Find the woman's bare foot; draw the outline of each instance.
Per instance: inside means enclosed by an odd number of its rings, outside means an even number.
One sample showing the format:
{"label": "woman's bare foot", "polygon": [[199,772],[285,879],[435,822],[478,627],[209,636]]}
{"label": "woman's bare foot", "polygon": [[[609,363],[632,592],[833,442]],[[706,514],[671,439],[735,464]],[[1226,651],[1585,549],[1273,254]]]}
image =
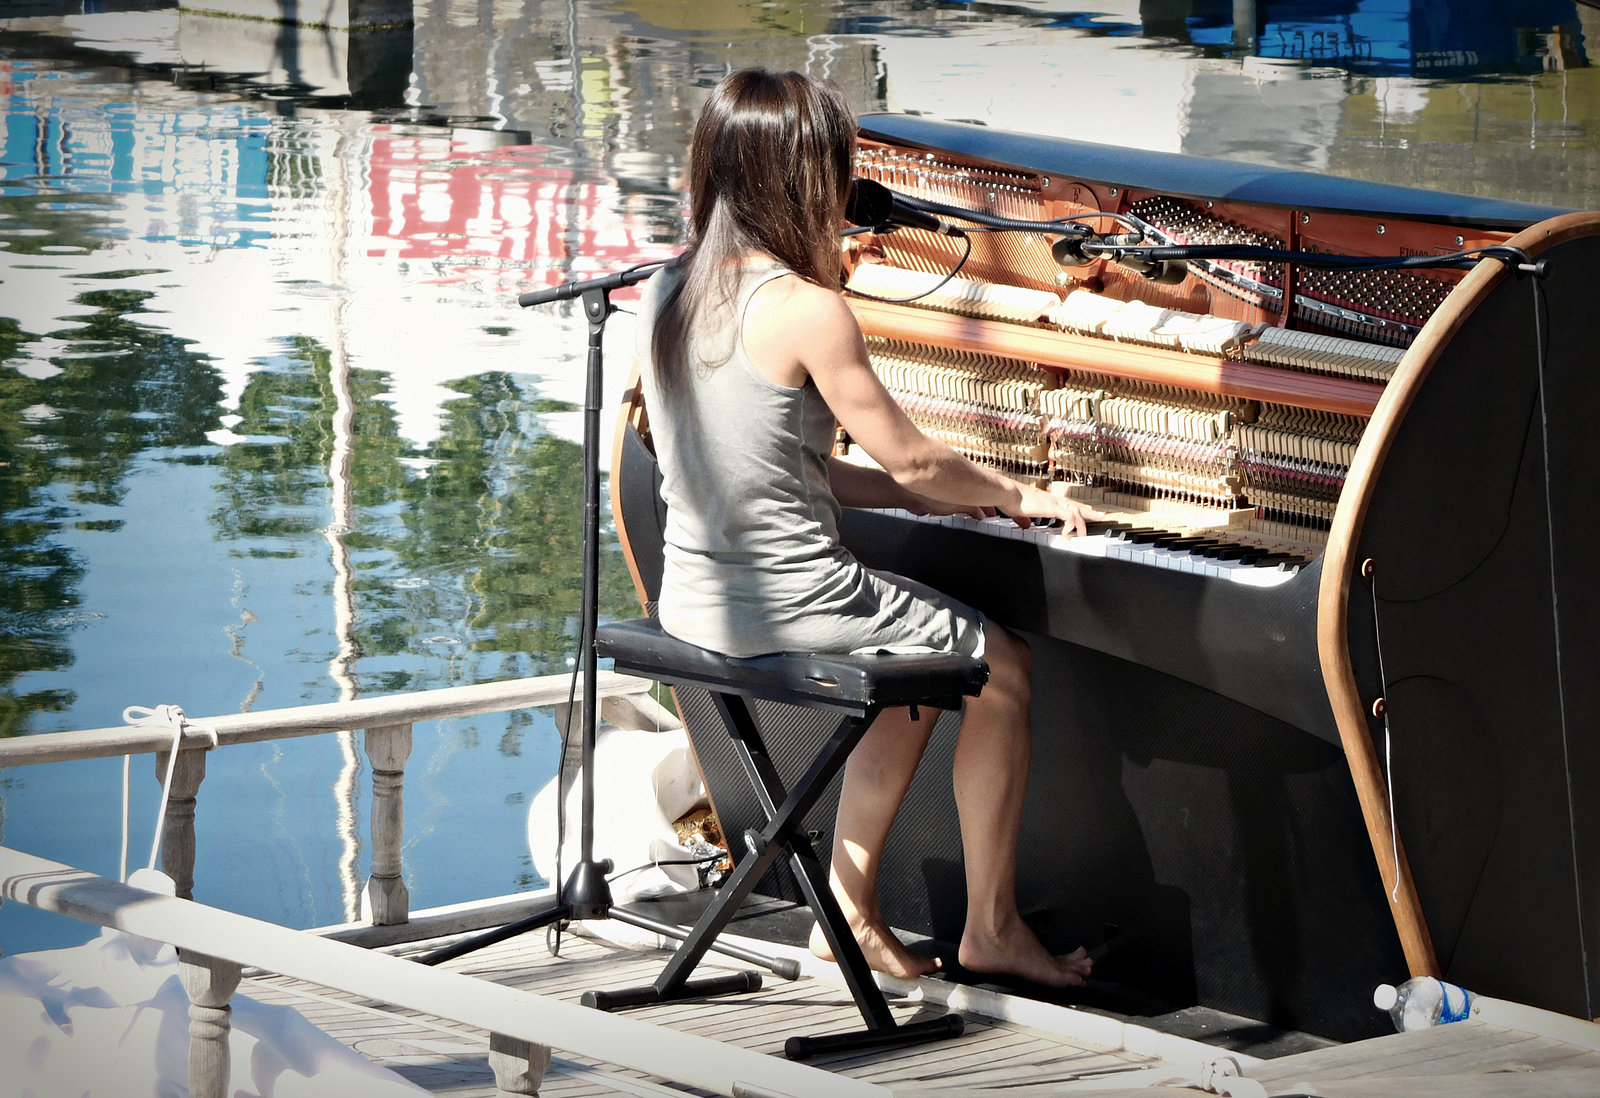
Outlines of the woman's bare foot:
{"label": "woman's bare foot", "polygon": [[1062,956],[1052,955],[1020,918],[989,933],[977,928],[969,921],[958,950],[958,959],[963,967],[974,972],[1019,978],[1046,986],[1061,988],[1083,986],[1092,972],[1093,960],[1083,948]]}
{"label": "woman's bare foot", "polygon": [[[896,937],[888,926],[880,921],[856,925],[856,920],[850,920],[854,935],[870,968],[901,979],[912,979],[931,974],[940,968],[939,959],[913,953]],[[813,926],[808,945],[814,954],[823,960],[832,962],[836,959],[819,923]]]}

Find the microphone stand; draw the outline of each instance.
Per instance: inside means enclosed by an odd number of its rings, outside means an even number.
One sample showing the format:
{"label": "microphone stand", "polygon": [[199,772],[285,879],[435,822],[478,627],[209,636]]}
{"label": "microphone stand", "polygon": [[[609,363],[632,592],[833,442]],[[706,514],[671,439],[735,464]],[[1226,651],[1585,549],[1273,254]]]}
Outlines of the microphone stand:
{"label": "microphone stand", "polygon": [[[435,965],[540,927],[563,926],[572,921],[614,919],[680,942],[688,935],[684,929],[614,906],[607,874],[614,868],[610,859],[594,859],[594,757],[598,715],[596,633],[598,621],[599,559],[599,456],[605,322],[615,310],[610,299],[611,291],[646,280],[662,264],[658,261],[590,280],[522,294],[516,300],[524,307],[577,298],[582,300],[588,330],[586,384],[583,423],[584,517],[579,661],[583,682],[581,734],[580,855],[564,886],[558,885],[554,904],[525,918],[418,957],[421,964]],[[800,970],[796,961],[768,957],[733,945],[715,942],[709,948],[763,968],[786,979],[796,979]]]}

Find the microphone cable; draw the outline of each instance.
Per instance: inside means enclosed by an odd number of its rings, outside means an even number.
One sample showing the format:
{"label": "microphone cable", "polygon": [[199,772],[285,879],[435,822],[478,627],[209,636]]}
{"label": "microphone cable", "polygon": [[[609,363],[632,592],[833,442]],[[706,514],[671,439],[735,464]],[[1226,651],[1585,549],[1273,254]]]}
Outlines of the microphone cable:
{"label": "microphone cable", "polygon": [[1432,268],[1469,269],[1482,259],[1495,258],[1518,272],[1542,277],[1545,272],[1544,261],[1535,262],[1524,250],[1501,244],[1489,245],[1438,255],[1360,256],[1268,248],[1254,245],[1108,244],[1088,238],[1079,245],[1087,256],[1118,261],[1128,258],[1139,258],[1154,262],[1218,259],[1290,264],[1319,269],[1360,271]]}
{"label": "microphone cable", "polygon": [[1168,261],[1226,259],[1262,262],[1294,263],[1302,266],[1339,270],[1374,270],[1430,268],[1468,269],[1482,258],[1496,258],[1519,272],[1544,276],[1544,261],[1535,262],[1526,252],[1500,243],[1434,256],[1386,256],[1368,257],[1268,248],[1255,245],[1229,245],[1119,244],[1102,248],[1094,233],[1079,223],[1098,218],[1112,219],[1142,234],[1150,228],[1138,219],[1114,212],[1097,211],[1050,221],[1030,221],[1004,217],[928,199],[897,193],[898,200],[931,214],[966,221],[982,232],[1024,232],[1080,238],[1083,249],[1099,253],[1090,258],[1140,258],[1155,262]]}
{"label": "microphone cable", "polygon": [[[954,279],[964,267],[972,255],[973,247],[970,236],[964,233],[961,238],[966,242],[964,252],[954,267],[937,282],[922,292],[908,297],[898,298],[885,298],[842,285],[841,289],[848,293],[861,298],[881,303],[905,303],[914,302],[935,293]],[[873,231],[869,228],[858,228],[852,231],[847,229],[843,235],[855,235],[860,232]]]}

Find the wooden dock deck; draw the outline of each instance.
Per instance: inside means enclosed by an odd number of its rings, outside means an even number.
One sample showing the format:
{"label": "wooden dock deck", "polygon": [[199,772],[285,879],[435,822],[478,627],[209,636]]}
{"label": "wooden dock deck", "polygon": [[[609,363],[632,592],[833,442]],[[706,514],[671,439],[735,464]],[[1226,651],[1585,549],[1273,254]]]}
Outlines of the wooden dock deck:
{"label": "wooden dock deck", "polygon": [[[955,996],[968,1025],[959,1038],[906,1048],[818,1057],[813,1065],[911,1097],[1005,1092],[1013,1098],[1201,1095],[1200,1083],[1204,1061],[1231,1055],[1186,1039],[1119,1026],[1109,1019],[985,991],[964,995]],[[1600,1098],[1600,1050],[1485,1022],[1472,1021],[1267,1059],[1233,1055],[1244,1078],[1223,1081],[1238,1096],[1316,1096],[1320,1098],[1535,1098]],[[433,1093],[463,1098],[494,1098],[499,1093],[488,1060],[488,1036],[480,1030],[285,977],[249,974],[239,991],[261,1000],[290,1005],[349,1046]],[[629,1010],[631,1018],[778,1057],[786,1037],[859,1028],[861,1020],[846,989],[818,963],[797,982],[767,977],[760,992]],[[666,952],[587,937],[563,935],[560,956],[551,957],[542,932],[490,946],[441,966],[470,976],[574,1002],[587,990],[648,984],[661,969]],[[558,1050],[538,1092],[550,1098],[700,1094],[704,1092],[616,1065],[563,1055]],[[947,1009],[933,980],[890,1002],[900,1020]],[[714,956],[702,964],[702,974],[741,967]],[[402,956],[426,952],[435,942],[394,949]]]}
{"label": "wooden dock deck", "polygon": [[[358,923],[303,932],[125,883],[0,845],[0,902],[16,902],[181,948],[179,968],[191,996],[188,1064],[193,1093],[221,1098],[228,1086],[227,1028],[215,1022],[242,971],[241,994],[289,1006],[348,1046],[435,1094],[470,1097],[535,1093],[527,1066],[555,1050],[537,1093],[549,1096],[726,1094],[750,1098],[844,1098],[845,1094],[913,1098],[1008,1091],[1008,1098],[1228,1094],[1238,1098],[1435,1098],[1600,1098],[1600,1026],[1510,1003],[1483,1000],[1482,1019],[1337,1047],[1305,1036],[1244,1047],[1269,1059],[1217,1047],[1266,1027],[1195,1008],[1155,1020],[1047,1004],[940,979],[886,984],[897,1017],[957,1009],[967,1022],[961,1038],[900,1049],[822,1057],[803,1067],[781,1058],[787,1036],[856,1030],[862,1022],[837,972],[802,948],[809,922],[772,932],[784,905],[755,903],[733,927],[764,940],[753,947],[801,960],[806,976],[795,983],[772,977],[754,994],[637,1009],[609,1017],[576,1005],[584,991],[650,984],[666,960],[664,951],[568,935],[558,958],[550,956],[544,933],[527,934],[432,968],[403,961],[444,944],[433,935],[474,933],[548,909],[553,893],[523,893],[413,913],[403,886],[400,781],[413,721],[555,703],[567,696],[565,677],[447,688],[415,695],[215,718],[215,737],[178,728],[177,795],[167,808],[163,865],[180,891],[193,882],[195,793],[213,747],[365,727],[373,770],[371,916]],[[171,750],[174,730],[141,726],[25,737],[0,744],[0,767]],[[610,716],[644,729],[661,721],[644,682],[607,674],[600,683]],[[706,896],[692,893],[675,915],[655,901],[661,920],[687,925]],[[713,953],[701,971],[735,967]],[[1236,1069],[1236,1077],[1216,1077],[1219,1065]]]}
{"label": "wooden dock deck", "polygon": [[[1093,1079],[1163,1065],[1159,1055],[1104,1047],[1039,1026],[978,1015],[964,1006],[965,1032],[955,1039],[903,1048],[818,1057],[812,1065],[891,1088],[966,1094],[1008,1089],[1022,1080],[1037,1084]],[[488,1034],[446,1020],[405,1012],[343,992],[275,975],[248,975],[239,992],[262,1001],[289,1005],[352,1048],[434,1093],[466,1098],[495,1098],[497,1085],[487,1062]],[[762,990],[748,994],[628,1010],[629,1017],[780,1057],[785,1039],[793,1034],[817,1034],[861,1028],[861,1017],[843,984],[809,976],[790,982],[766,975]],[[665,951],[564,934],[559,958],[549,956],[543,932],[482,949],[440,967],[575,1003],[585,990],[650,984],[666,960]],[[538,1093],[549,1098],[700,1093],[636,1071],[563,1056],[558,1052]],[[898,1021],[948,1009],[919,995],[890,999]],[[747,967],[712,956],[697,971],[702,975]],[[404,956],[428,951],[429,942],[395,951]]]}

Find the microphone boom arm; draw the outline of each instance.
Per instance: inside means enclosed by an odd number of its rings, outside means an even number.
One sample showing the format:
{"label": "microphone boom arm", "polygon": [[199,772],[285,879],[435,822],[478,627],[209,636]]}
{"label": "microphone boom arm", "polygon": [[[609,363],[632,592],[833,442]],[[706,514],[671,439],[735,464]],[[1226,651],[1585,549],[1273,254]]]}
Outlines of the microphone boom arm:
{"label": "microphone boom arm", "polygon": [[663,260],[637,265],[622,271],[583,281],[570,281],[554,287],[522,293],[517,298],[517,304],[522,307],[528,307],[581,297],[588,291],[609,291],[637,283],[644,280],[669,261]]}

